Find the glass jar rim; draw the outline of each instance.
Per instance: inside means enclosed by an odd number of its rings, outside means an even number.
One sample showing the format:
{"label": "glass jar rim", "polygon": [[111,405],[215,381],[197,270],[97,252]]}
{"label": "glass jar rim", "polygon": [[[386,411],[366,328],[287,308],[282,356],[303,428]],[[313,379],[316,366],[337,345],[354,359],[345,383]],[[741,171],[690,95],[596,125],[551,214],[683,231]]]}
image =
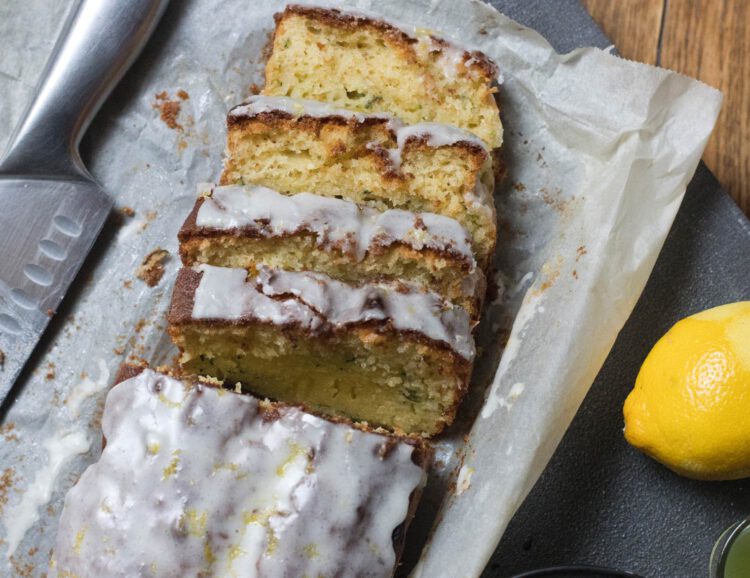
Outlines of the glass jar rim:
{"label": "glass jar rim", "polygon": [[746,529],[750,528],[750,516],[729,526],[721,535],[717,541],[712,552],[710,562],[711,578],[723,578],[726,566],[728,555],[734,543],[737,539]]}

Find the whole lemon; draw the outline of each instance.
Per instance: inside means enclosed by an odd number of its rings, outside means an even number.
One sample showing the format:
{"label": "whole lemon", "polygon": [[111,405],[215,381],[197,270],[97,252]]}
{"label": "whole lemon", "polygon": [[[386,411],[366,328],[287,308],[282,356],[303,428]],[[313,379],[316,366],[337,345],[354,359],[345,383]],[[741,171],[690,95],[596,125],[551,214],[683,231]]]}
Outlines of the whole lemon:
{"label": "whole lemon", "polygon": [[750,477],[750,301],[719,306],[686,318],[674,325],[655,345],[642,365],[635,384],[624,405],[625,435],[628,442],[676,472],[688,477],[705,480],[726,480]]}

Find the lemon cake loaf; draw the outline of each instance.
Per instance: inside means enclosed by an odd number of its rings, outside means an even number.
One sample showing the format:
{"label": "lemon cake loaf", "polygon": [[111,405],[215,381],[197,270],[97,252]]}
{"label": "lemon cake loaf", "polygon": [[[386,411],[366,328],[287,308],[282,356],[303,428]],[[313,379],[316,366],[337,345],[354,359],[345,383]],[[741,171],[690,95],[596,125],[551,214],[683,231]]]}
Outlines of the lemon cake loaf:
{"label": "lemon cake loaf", "polygon": [[485,293],[485,279],[473,256],[468,233],[457,221],[440,215],[392,209],[382,212],[344,200],[303,193],[287,196],[259,185],[205,187],[178,234],[183,265],[188,266],[202,263],[226,267],[240,267],[253,271],[262,265],[290,271],[315,271],[351,284],[401,280],[434,290],[450,301],[463,307],[476,319]]}
{"label": "lemon cake loaf", "polygon": [[252,393],[291,403],[302,403],[325,414],[339,415],[402,432],[433,435],[452,422],[459,402],[466,389],[475,353],[470,317],[464,309],[451,304],[436,294],[402,284],[373,283],[354,287],[318,273],[281,271],[262,267],[253,276],[243,269],[203,265],[179,271],[168,316],[170,336],[180,350],[179,362],[185,372],[211,376],[231,384],[239,381]]}
{"label": "lemon cake loaf", "polygon": [[492,194],[494,183],[491,158],[485,144],[472,134],[452,126],[430,123],[406,126],[386,114],[369,115],[335,108],[323,103],[279,97],[252,96],[247,102],[232,109],[228,116],[228,143],[222,184],[260,184],[286,194],[308,192],[324,196],[344,198],[379,210],[396,208],[416,212],[429,212],[453,218],[469,231],[478,262],[484,267],[494,249],[496,237],[496,219]]}
{"label": "lemon cake loaf", "polygon": [[291,406],[268,402],[211,386],[194,379],[181,380],[147,369],[128,368],[107,396],[102,422],[105,445],[99,461],[88,468],[65,498],[50,576],[60,578],[197,576],[282,577],[355,576],[392,577],[407,528],[425,481],[430,451],[418,440],[388,436],[340,421],[328,421]]}
{"label": "lemon cake loaf", "polygon": [[369,15],[316,7],[291,5],[277,15],[270,56],[266,65],[264,94],[297,97],[331,102],[339,107],[362,111],[387,111],[412,124],[427,121],[451,124],[473,132],[493,149],[501,147],[503,132],[496,100],[498,69],[484,53],[464,49],[436,36],[430,31],[412,28],[409,32],[403,28]]}

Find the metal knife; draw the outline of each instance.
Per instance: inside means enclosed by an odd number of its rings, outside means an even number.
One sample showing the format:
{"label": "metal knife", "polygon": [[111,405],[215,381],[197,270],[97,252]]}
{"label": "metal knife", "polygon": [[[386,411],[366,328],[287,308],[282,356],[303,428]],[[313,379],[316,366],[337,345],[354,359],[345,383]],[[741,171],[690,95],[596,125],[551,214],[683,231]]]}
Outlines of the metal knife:
{"label": "metal knife", "polygon": [[167,5],[169,0],[82,0],[72,12],[47,64],[33,100],[14,133],[0,167],[0,403],[4,400],[85,259],[107,218],[113,203],[83,165],[78,150],[80,139],[99,107],[142,49]]}

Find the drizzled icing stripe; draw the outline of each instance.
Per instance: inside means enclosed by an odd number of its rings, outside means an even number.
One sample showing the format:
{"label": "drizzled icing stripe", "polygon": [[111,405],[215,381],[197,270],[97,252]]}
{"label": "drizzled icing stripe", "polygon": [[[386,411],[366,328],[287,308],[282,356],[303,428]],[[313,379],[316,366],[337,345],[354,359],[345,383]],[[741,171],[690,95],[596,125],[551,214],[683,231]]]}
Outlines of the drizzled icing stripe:
{"label": "drizzled icing stripe", "polygon": [[243,103],[231,109],[229,113],[229,118],[251,118],[264,113],[278,111],[297,117],[310,117],[317,118],[340,117],[361,123],[368,119],[387,120],[387,127],[391,130],[398,145],[397,149],[392,149],[389,154],[396,165],[400,165],[400,154],[406,142],[411,138],[427,137],[427,146],[436,147],[451,146],[463,141],[479,147],[484,151],[488,151],[487,145],[479,137],[468,131],[452,125],[432,122],[427,122],[410,125],[404,125],[399,119],[387,113],[366,114],[345,109],[336,108],[325,102],[281,96],[254,95]]}
{"label": "drizzled icing stripe", "polygon": [[107,398],[101,425],[107,443],[98,462],[87,469],[66,497],[59,527],[51,577],[212,576],[260,577],[363,575],[385,578],[391,576],[396,562],[391,533],[406,519],[412,493],[424,484],[425,471],[413,461],[414,447],[404,442],[327,421],[290,406],[261,407],[258,399],[197,384],[187,384],[149,369],[113,388]]}
{"label": "drizzled icing stripe", "polygon": [[466,261],[471,273],[476,267],[468,233],[455,219],[431,213],[416,213],[395,209],[383,212],[348,201],[305,193],[288,196],[259,185],[232,186],[215,186],[204,198],[196,217],[196,226],[218,230],[249,229],[264,236],[283,236],[305,231],[315,234],[317,244],[322,247],[336,246],[344,252],[353,254],[359,262],[374,248],[400,243],[419,251],[426,248],[449,253]]}
{"label": "drizzled icing stripe", "polygon": [[389,323],[395,330],[419,333],[432,340],[446,344],[464,359],[473,360],[475,350],[468,313],[460,307],[448,304],[435,293],[406,286],[380,283],[367,284],[357,287],[340,282],[318,273],[284,271],[261,267],[256,276],[248,279],[246,270],[201,264],[194,269],[202,274],[193,297],[192,318],[198,320],[228,320],[253,319],[278,325],[296,325],[314,333],[321,333],[355,324],[374,321]]}
{"label": "drizzled icing stripe", "polygon": [[387,113],[381,113],[367,114],[335,107],[328,103],[309,99],[304,99],[280,96],[253,95],[241,104],[232,108],[229,113],[229,118],[247,118],[270,112],[282,112],[297,117],[303,116],[316,118],[341,117],[358,122],[363,122],[367,119],[377,119],[386,120],[397,125],[402,125],[394,116]]}

